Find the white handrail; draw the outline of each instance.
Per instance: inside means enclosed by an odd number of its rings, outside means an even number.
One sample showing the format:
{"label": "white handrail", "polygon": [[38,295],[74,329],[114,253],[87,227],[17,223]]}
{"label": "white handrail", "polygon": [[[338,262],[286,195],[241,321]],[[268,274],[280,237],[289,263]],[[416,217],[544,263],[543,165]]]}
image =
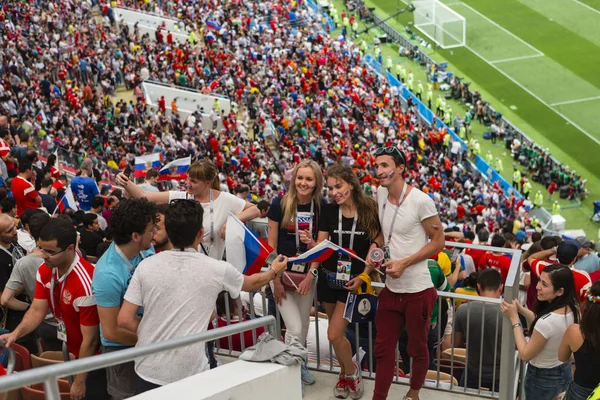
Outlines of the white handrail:
{"label": "white handrail", "polygon": [[201,342],[209,341],[265,326],[273,336],[275,332],[275,318],[271,316],[266,316],[237,324],[211,330],[184,337],[176,338],[165,341],[108,353],[44,367],[32,369],[0,378],[0,392],[4,392],[40,382],[44,382],[47,400],[60,400],[57,378],[99,369],[132,361],[138,358],[152,355],[157,353],[187,346]]}

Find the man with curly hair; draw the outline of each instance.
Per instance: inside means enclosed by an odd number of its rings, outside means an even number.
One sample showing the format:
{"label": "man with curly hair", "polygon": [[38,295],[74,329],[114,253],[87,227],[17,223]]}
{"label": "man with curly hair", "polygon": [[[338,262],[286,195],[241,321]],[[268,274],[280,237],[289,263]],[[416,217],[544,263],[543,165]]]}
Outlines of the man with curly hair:
{"label": "man with curly hair", "polygon": [[[121,350],[135,345],[137,341],[137,334],[118,327],[117,322],[117,317],[123,301],[123,297],[136,267],[143,259],[155,253],[152,243],[157,221],[157,210],[155,205],[145,199],[130,199],[121,201],[113,211],[110,221],[110,227],[114,237],[114,241],[98,261],[96,267],[92,284],[92,288],[97,301],[101,327],[101,349],[103,353]],[[129,363],[112,366],[107,369],[108,391],[112,398],[118,400],[132,397],[135,393],[135,380],[134,363]]]}

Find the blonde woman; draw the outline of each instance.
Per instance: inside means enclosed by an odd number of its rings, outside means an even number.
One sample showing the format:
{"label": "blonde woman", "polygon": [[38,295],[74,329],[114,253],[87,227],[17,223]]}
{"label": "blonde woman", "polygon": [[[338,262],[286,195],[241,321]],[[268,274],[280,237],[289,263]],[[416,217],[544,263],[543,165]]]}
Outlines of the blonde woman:
{"label": "blonde woman", "polygon": [[[376,201],[363,193],[359,179],[350,167],[335,165],[328,169],[326,175],[326,183],[333,202],[325,206],[321,213],[317,243],[328,239],[346,249],[352,249],[361,259],[367,259],[369,252],[383,241],[378,215],[378,209]],[[318,271],[318,281],[317,286],[318,298],[324,305],[329,322],[327,332],[327,336],[334,350],[341,369],[334,393],[335,398],[347,398],[358,399],[362,397],[364,389],[357,364],[352,361],[352,347],[345,334],[348,321],[343,318],[348,293],[359,288],[363,282],[362,276],[370,274],[373,270],[372,266],[366,265],[362,262],[339,254],[333,254],[330,258],[320,264],[315,262],[311,266],[311,271]],[[300,285],[302,290],[314,281],[314,273],[308,273],[306,278],[307,284]]]}
{"label": "blonde woman", "polygon": [[168,203],[177,199],[193,199],[202,204],[204,210],[203,225],[204,234],[200,250],[211,257],[220,260],[222,259],[225,247],[225,233],[227,218],[230,212],[234,213],[243,222],[259,217],[261,213],[256,206],[231,194],[219,190],[220,186],[218,171],[212,161],[204,158],[193,163],[189,168],[187,174],[187,191],[149,192],[143,190],[122,173],[118,175],[116,181],[126,190],[130,197],[137,198],[145,197],[150,201],[160,204]]}
{"label": "blonde woman", "polygon": [[[323,181],[323,175],[320,166],[315,162],[308,159],[297,164],[292,172],[289,190],[285,195],[274,199],[267,215],[268,219],[268,242],[278,253],[291,257],[304,252],[314,246],[318,230],[318,216],[324,205],[322,197]],[[309,318],[314,296],[314,285],[300,285],[296,291],[286,290],[281,282],[285,277],[273,280],[272,287],[274,297],[286,326],[285,340],[287,344],[293,336],[301,343],[305,347],[309,326]],[[309,273],[309,265],[290,265],[288,267],[288,273]],[[316,380],[303,364],[302,371],[302,383],[307,384],[313,384]]]}

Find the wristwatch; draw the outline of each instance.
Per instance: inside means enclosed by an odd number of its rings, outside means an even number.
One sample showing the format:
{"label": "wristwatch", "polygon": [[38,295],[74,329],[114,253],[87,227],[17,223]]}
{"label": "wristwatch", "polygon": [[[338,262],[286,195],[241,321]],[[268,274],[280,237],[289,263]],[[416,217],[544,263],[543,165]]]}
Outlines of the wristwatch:
{"label": "wristwatch", "polygon": [[318,270],[316,269],[311,269],[309,270],[312,275],[316,278],[317,278],[318,274]]}

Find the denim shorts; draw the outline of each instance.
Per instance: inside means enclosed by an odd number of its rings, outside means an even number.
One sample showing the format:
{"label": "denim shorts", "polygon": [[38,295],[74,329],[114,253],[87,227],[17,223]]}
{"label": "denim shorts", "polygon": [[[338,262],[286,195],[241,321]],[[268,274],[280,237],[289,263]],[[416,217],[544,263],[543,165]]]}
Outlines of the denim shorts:
{"label": "denim shorts", "polygon": [[559,366],[552,368],[538,368],[529,364],[526,375],[524,387],[525,391],[525,396],[527,400],[552,400],[561,393],[566,391],[572,380],[572,371],[570,363],[564,363]]}
{"label": "denim shorts", "polygon": [[573,381],[568,387],[566,400],[587,400],[590,395],[594,390],[594,388],[586,388],[578,384]]}

